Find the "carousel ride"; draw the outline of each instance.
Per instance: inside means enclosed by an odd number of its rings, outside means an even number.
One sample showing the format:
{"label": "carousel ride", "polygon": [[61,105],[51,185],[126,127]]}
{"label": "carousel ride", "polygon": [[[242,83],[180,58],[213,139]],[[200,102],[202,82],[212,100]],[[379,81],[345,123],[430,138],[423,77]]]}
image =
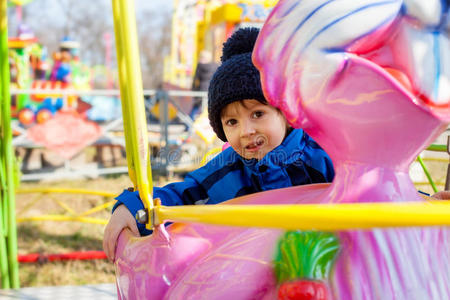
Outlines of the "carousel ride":
{"label": "carousel ride", "polygon": [[[445,1],[394,0],[312,1],[281,0],[275,7],[262,29],[252,57],[260,70],[265,94],[271,104],[280,108],[293,126],[304,128],[332,157],[336,172],[334,183],[302,186],[249,195],[216,206],[164,207],[150,197],[152,184],[139,63],[133,2],[113,0],[123,108],[129,173],[146,206],[147,227],[155,230],[151,236],[136,239],[126,230],[121,235],[116,253],[117,286],[120,299],[253,299],[428,299],[450,299],[450,263],[449,234],[449,205],[419,197],[408,175],[408,167],[416,156],[447,127],[450,119],[449,2]],[[6,256],[11,266],[11,286],[17,286],[16,249],[0,239],[2,272]],[[2,74],[1,94],[4,117],[10,112],[8,74]],[[2,126],[4,133],[2,151],[11,158],[11,129],[6,122]],[[11,220],[6,235],[11,240],[15,238],[14,201],[9,201],[8,210]],[[13,200],[14,181],[10,175],[4,192]],[[1,22],[3,58],[7,55],[5,22]],[[2,274],[2,286],[9,286],[8,277]],[[11,159],[7,160],[6,172],[11,173]],[[163,225],[168,221],[177,222],[167,227]],[[7,69],[3,59],[2,71]]]}
{"label": "carousel ride", "polygon": [[[449,237],[449,204],[430,201],[419,196],[407,172],[414,158],[446,128],[450,120],[449,2],[445,1],[394,0],[310,1],[282,0],[273,9],[262,29],[253,53],[254,64],[260,69],[264,92],[270,103],[282,111],[292,126],[302,128],[322,146],[332,159],[337,173],[332,183],[301,186],[254,194],[213,206],[164,207],[151,199],[151,179],[145,133],[140,130],[145,118],[132,99],[141,99],[139,83],[127,84],[128,77],[140,82],[139,69],[130,67],[138,61],[134,23],[129,20],[134,7],[113,0],[115,20],[122,20],[122,28],[116,23],[119,60],[125,62],[120,70],[121,88],[129,101],[124,118],[129,126],[126,130],[130,175],[146,207],[147,227],[155,230],[150,237],[136,238],[126,231],[121,234],[116,251],[117,286],[120,299],[308,299],[450,299],[450,260]],[[167,221],[182,222],[165,227]]]}
{"label": "carousel ride", "polygon": [[[293,126],[304,128],[332,157],[336,172],[334,183],[302,186],[250,195],[216,206],[166,207],[151,199],[151,177],[140,72],[133,2],[113,0],[123,108],[129,173],[145,204],[147,211],[147,227],[154,230],[153,236],[134,238],[126,230],[121,235],[116,254],[117,285],[120,299],[275,299],[450,299],[450,261],[449,236],[450,214],[448,204],[421,199],[410,180],[407,170],[413,159],[448,126],[450,115],[449,2],[445,1],[394,0],[310,1],[281,0],[270,15],[260,34],[252,59],[261,71],[265,96],[283,111]],[[18,287],[17,252],[15,247],[0,239],[2,272],[7,258],[12,276],[2,276],[2,286]],[[11,130],[6,117],[2,117],[3,139],[2,152],[6,153],[6,172],[12,174]],[[1,190],[11,198],[8,205],[9,226],[5,232],[9,240],[15,239],[13,188],[13,177],[6,178],[8,189]],[[2,116],[7,116],[10,110],[9,75],[4,72],[1,78]],[[7,57],[6,22],[1,22],[2,57]],[[3,2],[1,17],[3,21],[7,5]],[[177,222],[167,227],[162,224],[168,221]],[[8,67],[2,59],[2,73]]]}

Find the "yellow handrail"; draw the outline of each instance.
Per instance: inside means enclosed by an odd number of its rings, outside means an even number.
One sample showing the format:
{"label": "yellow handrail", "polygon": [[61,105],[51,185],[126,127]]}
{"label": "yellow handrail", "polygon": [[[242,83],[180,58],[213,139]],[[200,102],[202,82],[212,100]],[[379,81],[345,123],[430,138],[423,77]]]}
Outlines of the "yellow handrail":
{"label": "yellow handrail", "polygon": [[145,227],[152,230],[152,218],[153,202],[151,193],[153,185],[152,182],[150,161],[149,160],[148,135],[145,111],[139,55],[139,49],[136,26],[134,0],[126,1],[112,0],[114,23],[116,40],[119,71],[119,79],[123,112],[124,128],[126,139],[127,162],[131,179],[139,191],[140,196],[148,213],[148,222]]}
{"label": "yellow handrail", "polygon": [[450,201],[430,201],[426,202],[380,203],[313,204],[281,205],[195,205],[170,207],[155,205],[155,225],[164,220],[169,221],[202,223],[233,226],[275,228],[286,229],[323,230],[327,231],[392,227],[450,225]]}

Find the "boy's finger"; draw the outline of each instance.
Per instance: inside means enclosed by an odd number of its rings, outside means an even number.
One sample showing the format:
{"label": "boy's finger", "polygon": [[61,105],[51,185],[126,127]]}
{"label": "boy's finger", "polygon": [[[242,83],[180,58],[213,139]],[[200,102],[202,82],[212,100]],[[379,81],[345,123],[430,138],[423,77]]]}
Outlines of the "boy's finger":
{"label": "boy's finger", "polygon": [[115,231],[110,239],[109,238],[108,245],[108,250],[110,254],[109,253],[110,261],[113,262],[114,262],[115,258],[115,254],[117,243],[118,236],[121,231],[117,232]]}
{"label": "boy's finger", "polygon": [[103,247],[106,255],[109,261],[113,261],[114,258],[110,250],[110,239],[109,239],[105,236],[103,243]]}
{"label": "boy's finger", "polygon": [[107,241],[107,242],[105,246],[105,252],[107,256],[109,261],[113,262],[114,260],[114,252],[109,249],[111,249],[110,245],[110,241]]}
{"label": "boy's finger", "polygon": [[115,257],[115,248],[116,242],[118,235],[114,230],[112,231],[107,227],[105,231],[105,233],[103,243],[103,247],[106,255],[111,262],[113,262]]}
{"label": "boy's finger", "polygon": [[137,237],[140,237],[140,234],[135,222],[134,223],[134,219],[133,222],[129,222],[128,226],[130,229],[133,235]]}
{"label": "boy's finger", "polygon": [[105,228],[103,240],[102,244],[103,248],[104,251],[108,259],[109,261],[110,259],[109,251],[108,240],[108,233],[107,228]]}

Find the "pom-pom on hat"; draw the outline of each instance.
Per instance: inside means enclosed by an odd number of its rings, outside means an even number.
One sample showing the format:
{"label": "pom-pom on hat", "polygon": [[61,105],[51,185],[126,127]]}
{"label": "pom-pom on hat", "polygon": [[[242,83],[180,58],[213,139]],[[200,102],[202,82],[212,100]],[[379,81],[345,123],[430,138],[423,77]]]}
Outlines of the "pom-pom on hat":
{"label": "pom-pom on hat", "polygon": [[235,32],[223,45],[223,54],[221,58],[222,63],[215,72],[210,82],[208,93],[208,114],[211,126],[219,138],[223,141],[227,141],[221,122],[221,112],[224,107],[232,102],[250,99],[254,99],[266,104],[267,102],[262,91],[259,72],[253,64],[251,57],[256,40],[260,30],[256,28],[242,28]]}

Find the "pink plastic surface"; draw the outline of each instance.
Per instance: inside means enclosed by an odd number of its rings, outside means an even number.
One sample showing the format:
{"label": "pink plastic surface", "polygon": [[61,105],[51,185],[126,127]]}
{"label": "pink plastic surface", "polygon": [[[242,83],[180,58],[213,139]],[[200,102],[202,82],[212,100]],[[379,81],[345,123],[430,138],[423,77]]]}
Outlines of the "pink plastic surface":
{"label": "pink plastic surface", "polygon": [[[331,155],[337,174],[333,183],[294,187],[250,195],[230,201],[227,204],[382,202],[422,201],[408,175],[409,166],[416,156],[446,128],[450,119],[449,56],[448,27],[442,26],[447,8],[442,1],[316,1],[282,1],[275,7],[261,31],[253,56],[254,61],[261,72],[265,95],[271,103],[283,111],[293,126],[303,128]],[[274,257],[275,245],[281,234],[280,230],[222,227],[197,224],[176,224],[145,238],[133,238],[127,233],[121,234],[116,255],[117,281],[121,299],[234,299],[276,299],[277,289],[271,263]],[[450,299],[450,247],[448,229],[435,227],[338,232],[341,248],[328,284],[332,299],[437,299]]]}

